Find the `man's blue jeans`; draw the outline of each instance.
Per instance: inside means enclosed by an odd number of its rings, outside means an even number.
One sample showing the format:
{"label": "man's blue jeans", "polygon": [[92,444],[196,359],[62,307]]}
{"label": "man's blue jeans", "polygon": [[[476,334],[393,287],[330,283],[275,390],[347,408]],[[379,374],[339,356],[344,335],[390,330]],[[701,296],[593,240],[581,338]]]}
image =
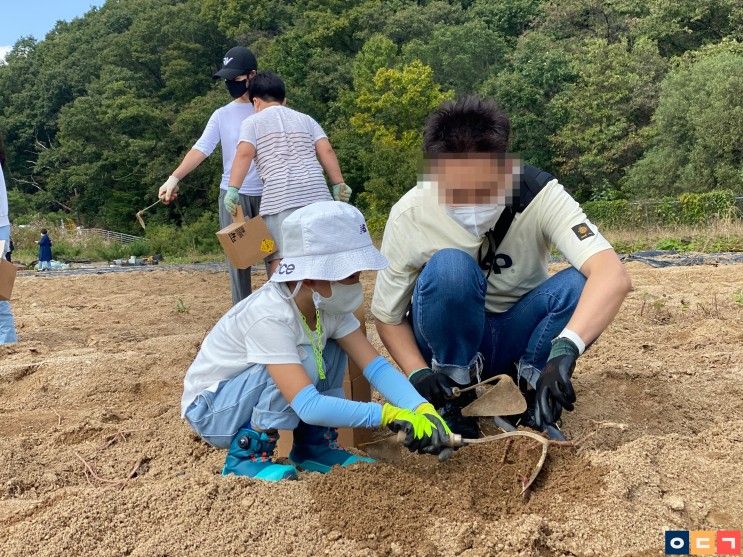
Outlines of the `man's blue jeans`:
{"label": "man's blue jeans", "polygon": [[[479,351],[484,359],[483,378],[502,373],[513,373],[515,363],[524,368],[534,370],[534,378],[544,368],[551,348],[551,342],[562,330],[571,318],[581,294],[586,280],[582,274],[572,267],[559,272],[525,295],[505,313],[490,313],[485,310],[486,281],[484,273],[470,255],[458,249],[443,249],[434,254],[420,274],[413,293],[411,320],[417,343],[424,358],[431,363],[433,369],[443,371],[459,384],[470,383],[470,369]],[[528,372],[524,377],[530,379]]]}

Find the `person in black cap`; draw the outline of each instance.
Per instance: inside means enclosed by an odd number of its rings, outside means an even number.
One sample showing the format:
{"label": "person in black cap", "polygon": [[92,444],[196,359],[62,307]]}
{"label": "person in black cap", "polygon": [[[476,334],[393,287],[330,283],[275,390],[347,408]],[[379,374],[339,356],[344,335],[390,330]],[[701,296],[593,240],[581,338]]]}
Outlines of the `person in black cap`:
{"label": "person in black cap", "polygon": [[[245,47],[238,46],[231,49],[224,55],[222,68],[213,75],[213,79],[223,79],[230,95],[234,100],[216,110],[211,116],[201,136],[170,176],[159,189],[158,195],[166,205],[177,198],[180,182],[213,152],[217,145],[221,143],[223,164],[223,172],[220,185],[219,208],[220,226],[225,227],[233,221],[231,215],[224,207],[224,197],[227,191],[228,181],[242,121],[254,114],[255,110],[247,95],[247,85],[257,71],[257,61],[253,53]],[[259,214],[263,184],[254,164],[248,172],[239,189],[239,202],[246,217],[253,217]],[[252,292],[250,268],[242,270],[233,268],[227,261],[233,305],[246,297]]]}

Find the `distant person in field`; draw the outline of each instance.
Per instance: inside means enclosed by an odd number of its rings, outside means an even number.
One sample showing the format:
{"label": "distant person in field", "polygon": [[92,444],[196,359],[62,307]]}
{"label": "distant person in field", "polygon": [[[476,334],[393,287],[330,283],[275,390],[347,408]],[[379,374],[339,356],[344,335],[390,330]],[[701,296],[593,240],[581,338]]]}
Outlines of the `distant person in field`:
{"label": "distant person in field", "polygon": [[[0,136],[0,242],[4,246],[0,248],[0,258],[5,256],[10,247],[10,225],[7,192],[4,176],[5,162],[5,153],[4,144]],[[9,301],[0,301],[0,345],[15,343],[17,340],[14,321],[10,303]]]}
{"label": "distant person in field", "polygon": [[[250,83],[249,98],[255,107],[257,115],[244,121],[240,129],[239,142],[230,175],[228,192],[225,198],[225,206],[232,212],[236,209],[238,188],[250,166],[255,162],[264,184],[264,189],[260,213],[278,246],[278,251],[269,257],[272,273],[281,258],[281,223],[291,214],[299,208],[314,202],[334,199],[347,202],[352,192],[350,187],[345,184],[335,153],[323,129],[312,117],[284,106],[286,96],[284,82],[276,75],[270,72],[259,72]],[[323,173],[324,168],[332,185],[332,197]]]}
{"label": "distant person in field", "polygon": [[[475,390],[452,400],[452,388],[465,386],[501,373],[513,376],[529,403],[526,413],[501,424],[505,430],[521,424],[544,432],[556,439],[564,438],[557,425],[563,409],[573,411],[576,398],[571,378],[578,358],[613,320],[632,285],[629,276],[612,247],[555,177],[508,154],[510,124],[507,115],[492,101],[469,97],[445,103],[428,118],[424,130],[425,174],[391,209],[380,248],[390,265],[378,273],[371,308],[383,344],[417,390],[439,410],[453,431],[470,438],[480,435],[477,420],[461,415],[461,407],[475,398]],[[551,276],[547,273],[551,246],[555,246],[571,266]]]}
{"label": "distant person in field", "polygon": [[[284,255],[280,268],[265,285],[229,310],[206,336],[185,377],[180,411],[193,430],[213,446],[229,449],[222,472],[269,481],[297,478],[297,468],[326,474],[334,467],[375,461],[344,450],[336,444],[338,427],[384,427],[407,433],[404,444],[410,451],[437,454],[445,448],[451,431],[432,406],[410,384],[407,379],[373,348],[353,313],[364,301],[360,272],[380,270],[388,264],[374,246],[361,213],[349,204],[326,200],[302,207],[284,219],[282,243]],[[344,399],[343,382],[350,357],[388,403],[348,401]],[[293,430],[293,444],[288,465],[275,462],[272,457],[280,430]]]}
{"label": "distant person in field", "polygon": [[[225,208],[224,199],[227,192],[229,174],[238,141],[241,122],[254,114],[255,110],[247,95],[247,87],[250,79],[255,75],[257,68],[256,58],[250,50],[241,46],[230,49],[224,56],[222,68],[213,75],[214,79],[224,79],[227,90],[234,100],[218,109],[211,115],[201,136],[168,179],[160,188],[158,195],[166,205],[177,198],[179,190],[179,182],[198,166],[221,144],[223,171],[220,185],[219,206],[219,216],[221,228],[229,225],[232,221],[231,214]],[[254,164],[252,165],[238,185],[236,201],[241,206],[245,217],[258,216],[263,186]],[[247,297],[252,292],[251,269],[237,269],[231,266],[228,259],[227,263],[233,304]]]}
{"label": "distant person in field", "polygon": [[41,234],[40,239],[35,242],[38,244],[38,260],[41,271],[47,270],[51,270],[51,262],[53,258],[52,253],[52,243],[46,228],[40,230]]}

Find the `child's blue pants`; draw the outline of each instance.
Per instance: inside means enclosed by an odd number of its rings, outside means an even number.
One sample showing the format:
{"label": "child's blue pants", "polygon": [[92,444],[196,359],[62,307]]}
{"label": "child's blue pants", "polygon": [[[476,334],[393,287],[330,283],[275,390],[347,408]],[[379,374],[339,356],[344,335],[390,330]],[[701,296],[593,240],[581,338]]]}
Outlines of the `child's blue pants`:
{"label": "child's blue pants", "polygon": [[[292,430],[298,426],[299,418],[282,395],[263,364],[254,364],[238,375],[219,384],[215,392],[203,391],[186,410],[185,418],[194,430],[207,442],[217,447],[228,448],[235,433],[244,425],[259,430],[279,429]],[[326,377],[323,381],[319,378],[311,346],[300,346],[300,353],[303,365],[311,381],[322,395],[344,398],[343,380],[347,365],[347,356],[335,340],[329,339],[323,353]]]}

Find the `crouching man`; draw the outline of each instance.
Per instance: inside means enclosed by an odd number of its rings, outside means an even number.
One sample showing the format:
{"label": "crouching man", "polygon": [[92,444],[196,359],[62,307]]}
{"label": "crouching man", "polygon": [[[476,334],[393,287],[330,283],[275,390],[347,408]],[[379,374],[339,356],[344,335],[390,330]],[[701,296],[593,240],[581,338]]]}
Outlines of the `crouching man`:
{"label": "crouching man", "polygon": [[[364,300],[360,272],[385,268],[388,262],[373,245],[362,215],[356,208],[343,202],[323,201],[298,209],[282,223],[283,259],[268,283],[229,310],[207,335],[183,382],[182,416],[203,439],[216,447],[229,448],[223,472],[271,481],[297,478],[297,468],[326,473],[334,466],[374,461],[343,450],[336,443],[338,427],[385,427],[408,434],[404,444],[410,449],[437,455],[446,445],[451,431],[436,411],[394,367],[380,356],[365,337],[353,313]],[[364,375],[389,403],[381,404],[345,400],[342,386],[348,356],[364,371]],[[289,465],[275,463],[271,457],[280,429],[295,430]]]}
{"label": "crouching man", "polygon": [[[527,396],[528,410],[518,423],[562,437],[555,425],[563,409],[572,410],[576,399],[571,380],[577,359],[612,321],[632,284],[616,253],[557,179],[546,172],[519,161],[507,153],[510,129],[508,117],[494,102],[471,97],[445,103],[430,116],[424,129],[425,176],[393,206],[386,226],[381,251],[390,263],[377,277],[372,306],[378,332],[386,348],[417,390],[439,410],[453,431],[469,438],[480,435],[476,420],[461,416],[461,407],[473,400],[474,392],[451,400],[452,388],[504,373],[514,376]],[[572,266],[550,277],[547,268],[551,245],[555,245]]]}

